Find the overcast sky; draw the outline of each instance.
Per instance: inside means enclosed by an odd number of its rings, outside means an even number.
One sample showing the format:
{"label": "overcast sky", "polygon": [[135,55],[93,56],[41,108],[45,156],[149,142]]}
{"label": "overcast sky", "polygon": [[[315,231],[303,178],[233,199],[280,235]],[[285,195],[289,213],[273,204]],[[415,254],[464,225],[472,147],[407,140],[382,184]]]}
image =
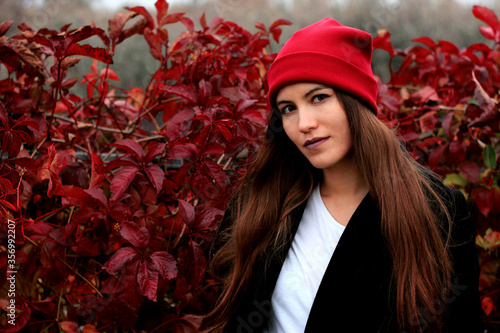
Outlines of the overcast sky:
{"label": "overcast sky", "polygon": [[[104,6],[108,8],[114,8],[112,9],[122,8],[126,6],[136,6],[138,5],[146,7],[154,7],[155,0],[107,0],[105,1],[95,1],[96,7],[100,6]],[[480,5],[485,6],[499,0],[456,0],[459,2],[471,4]],[[168,0],[168,3],[171,4],[186,2],[192,2],[189,0]],[[229,1],[235,1],[233,0],[219,0],[223,3]],[[204,2],[203,0],[199,2]]]}
{"label": "overcast sky", "polygon": [[[117,8],[121,8],[127,6],[138,6],[138,5],[146,7],[154,7],[156,0],[108,0],[104,1],[96,1],[95,4],[96,7],[100,6],[104,6],[104,7],[116,9]],[[173,4],[183,2],[187,2],[184,0],[170,0],[166,1],[170,4]]]}

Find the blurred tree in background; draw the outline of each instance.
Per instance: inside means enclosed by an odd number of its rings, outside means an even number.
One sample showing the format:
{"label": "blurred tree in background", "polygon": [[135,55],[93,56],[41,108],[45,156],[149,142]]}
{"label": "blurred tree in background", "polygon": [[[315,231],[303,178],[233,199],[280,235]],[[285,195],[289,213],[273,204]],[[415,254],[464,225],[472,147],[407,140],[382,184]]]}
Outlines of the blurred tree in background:
{"label": "blurred tree in background", "polygon": [[[500,11],[500,2],[491,0],[471,2],[452,0],[355,0],[348,1],[338,0],[267,0],[178,0],[170,2],[171,11],[183,12],[192,17],[200,17],[204,12],[208,20],[218,16],[238,24],[249,31],[255,31],[254,22],[261,22],[268,26],[277,19],[285,17],[293,22],[293,26],[284,28],[281,43],[285,42],[294,31],[325,17],[332,17],[344,24],[362,29],[376,36],[378,29],[386,29],[391,32],[391,39],[395,48],[405,49],[411,46],[410,41],[415,38],[428,35],[437,40],[447,40],[461,47],[485,41],[477,29],[469,29],[478,23],[470,14],[473,4],[486,5],[494,11]],[[37,30],[42,27],[57,29],[71,21],[73,28],[95,21],[97,26],[106,26],[108,18],[113,16],[117,12],[126,12],[125,6],[145,5],[144,1],[136,0],[123,1],[123,5],[114,8],[104,5],[105,1],[93,0],[2,0],[0,4],[0,22],[12,19],[16,25],[24,21]],[[156,63],[149,53],[144,51],[147,46],[144,39],[137,37],[128,39],[122,44],[111,68],[123,79],[119,84],[123,88],[134,86],[145,86],[151,75],[156,69]],[[373,64],[374,72],[385,81],[388,79],[387,54],[381,51],[375,51]],[[174,38],[185,30],[183,25],[179,23],[171,26],[168,33]],[[82,79],[85,72],[72,74]],[[89,64],[78,68],[88,68],[91,60],[83,59]],[[280,45],[273,45],[275,53],[279,50]],[[9,33],[12,35],[18,32],[14,27]]]}

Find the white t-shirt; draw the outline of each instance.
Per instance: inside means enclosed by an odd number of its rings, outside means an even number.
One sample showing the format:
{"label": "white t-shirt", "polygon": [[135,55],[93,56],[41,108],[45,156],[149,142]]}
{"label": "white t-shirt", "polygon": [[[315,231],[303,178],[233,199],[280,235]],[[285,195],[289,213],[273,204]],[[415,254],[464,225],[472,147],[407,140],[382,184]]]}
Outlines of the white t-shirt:
{"label": "white t-shirt", "polygon": [[304,332],[311,308],[321,282],[331,258],[345,227],[336,221],[326,208],[320,194],[318,185],[309,197],[301,220],[293,241],[279,275],[271,301],[273,310],[265,333],[295,333]]}

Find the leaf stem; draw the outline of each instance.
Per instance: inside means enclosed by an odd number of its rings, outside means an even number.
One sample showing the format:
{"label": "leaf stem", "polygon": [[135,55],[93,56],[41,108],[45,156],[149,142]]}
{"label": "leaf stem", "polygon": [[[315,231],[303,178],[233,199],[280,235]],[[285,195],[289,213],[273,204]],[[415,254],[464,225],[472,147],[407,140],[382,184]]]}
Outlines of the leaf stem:
{"label": "leaf stem", "polygon": [[65,261],[58,257],[56,257],[59,261],[65,265],[74,273],[86,282],[101,298],[104,298],[100,291],[92,283],[79,273],[67,263]]}

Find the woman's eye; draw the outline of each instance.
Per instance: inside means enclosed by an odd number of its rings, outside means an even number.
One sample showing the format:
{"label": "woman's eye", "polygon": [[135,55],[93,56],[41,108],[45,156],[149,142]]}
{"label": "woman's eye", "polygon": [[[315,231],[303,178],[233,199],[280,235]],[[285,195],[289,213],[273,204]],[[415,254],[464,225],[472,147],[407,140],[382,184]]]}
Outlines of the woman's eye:
{"label": "woman's eye", "polygon": [[284,114],[291,113],[289,112],[293,111],[293,106],[291,105],[287,105],[285,106],[281,109],[281,113]]}
{"label": "woman's eye", "polygon": [[329,97],[328,95],[324,94],[317,94],[319,95],[315,95],[312,100],[314,101],[312,102],[317,102],[315,103],[321,102]]}

